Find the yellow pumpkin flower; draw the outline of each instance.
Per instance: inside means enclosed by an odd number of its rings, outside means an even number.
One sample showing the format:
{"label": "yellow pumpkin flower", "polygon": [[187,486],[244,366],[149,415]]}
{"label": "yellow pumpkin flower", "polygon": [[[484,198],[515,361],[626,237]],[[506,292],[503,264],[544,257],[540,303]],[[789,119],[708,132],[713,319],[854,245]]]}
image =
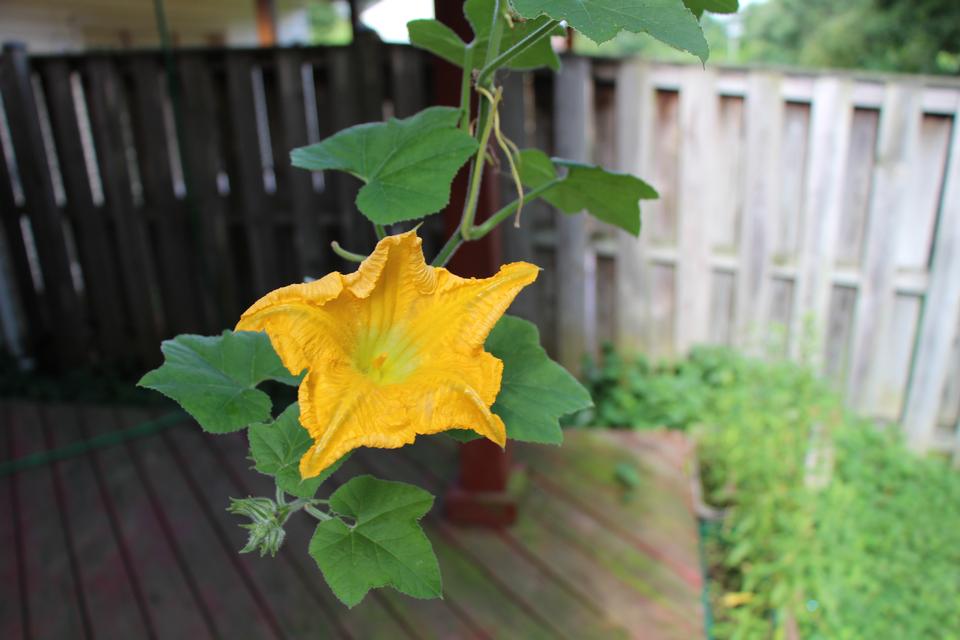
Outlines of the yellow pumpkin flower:
{"label": "yellow pumpkin flower", "polygon": [[426,265],[418,236],[413,231],[383,239],[353,274],[331,273],[316,281],[279,288],[257,301],[241,317],[236,330],[266,332],[286,368],[294,374],[309,370],[299,389],[300,419],[315,443],[299,461],[302,478],[315,477],[346,453],[360,446],[396,448],[413,442],[417,435],[436,433],[455,428],[469,428],[504,447],[506,439],[505,425],[490,409],[500,390],[503,363],[482,348],[488,334],[521,289],[536,280],[538,268],[524,261],[503,266],[497,274],[487,279],[461,278],[444,269]]}

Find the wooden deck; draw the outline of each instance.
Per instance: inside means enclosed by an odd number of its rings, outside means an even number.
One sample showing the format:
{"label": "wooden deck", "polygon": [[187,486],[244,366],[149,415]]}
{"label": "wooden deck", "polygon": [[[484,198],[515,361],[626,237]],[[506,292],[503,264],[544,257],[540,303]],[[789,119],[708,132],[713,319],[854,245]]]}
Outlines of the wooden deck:
{"label": "wooden deck", "polygon": [[[275,559],[237,554],[246,536],[225,508],[228,496],[273,495],[272,480],[249,470],[243,435],[209,437],[187,422],[158,433],[0,477],[0,585],[0,638],[351,638],[355,639],[434,638],[665,638],[689,640],[703,637],[696,527],[683,470],[687,450],[682,439],[665,434],[590,431],[570,432],[565,447],[517,447],[515,458],[524,465],[521,516],[517,526],[502,532],[452,527],[443,521],[436,506],[426,522],[441,563],[445,600],[418,601],[389,590],[376,591],[352,611],[336,602],[305,550],[311,532],[308,516],[292,519],[284,549]],[[13,459],[133,426],[157,415],[136,409],[58,406],[5,402],[0,405],[0,461]],[[345,478],[360,471],[412,482],[440,495],[456,469],[456,446],[446,438],[432,437],[397,452],[361,451],[339,475]],[[643,482],[630,496],[614,481],[614,469],[621,461],[634,464]]]}

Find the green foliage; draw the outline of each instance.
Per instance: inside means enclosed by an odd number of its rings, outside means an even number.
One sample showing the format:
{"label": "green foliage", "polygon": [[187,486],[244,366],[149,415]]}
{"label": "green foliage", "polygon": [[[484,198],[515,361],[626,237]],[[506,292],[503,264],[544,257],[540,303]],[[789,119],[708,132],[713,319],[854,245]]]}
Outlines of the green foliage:
{"label": "green foliage", "polygon": [[[464,7],[465,14],[475,34],[475,61],[478,68],[486,58],[495,4],[495,0],[467,0]],[[500,50],[507,50],[516,45],[548,22],[550,18],[546,16],[541,16],[531,20],[511,19],[508,2],[501,2],[501,10],[498,18],[503,28]],[[549,38],[541,38],[507,63],[506,68],[517,70],[532,69],[543,67],[548,67],[555,71],[560,68],[560,62],[551,45]],[[557,27],[551,33],[555,35],[564,33],[563,28]]]}
{"label": "green foliage", "polygon": [[664,364],[654,367],[644,358],[626,359],[619,355],[611,345],[605,345],[600,363],[588,362],[584,370],[585,382],[595,402],[595,409],[577,414],[572,422],[582,425],[599,424],[617,427],[652,428],[663,426],[683,430],[702,419],[710,395],[731,385],[737,380],[737,367],[734,354],[725,350],[713,349],[695,349],[689,359],[676,364]]}
{"label": "green foliage", "polygon": [[195,419],[206,432],[225,433],[242,429],[252,422],[263,422],[271,417],[271,401],[268,395],[255,387],[268,379],[291,385],[298,385],[300,380],[285,369],[265,333],[223,331],[222,336],[181,335],[163,342],[161,348],[166,360],[162,366],[144,375],[137,385],[161,392],[175,401]]}
{"label": "green foliage", "polygon": [[[577,55],[612,57],[642,56],[647,59],[681,63],[690,61],[689,55],[657,40],[650,38],[645,35],[623,31],[609,41],[599,44],[579,34],[574,35],[573,50]],[[740,60],[734,55],[736,48],[728,35],[728,26],[709,13],[705,13],[700,19],[700,25],[709,46],[711,62],[729,62]]]}
{"label": "green foliage", "polygon": [[307,18],[310,34],[310,43],[316,45],[341,45],[348,44],[352,39],[352,31],[349,16],[341,14],[333,4],[331,0],[315,0],[306,4],[307,12]]}
{"label": "green foliage", "polygon": [[617,425],[653,426],[663,424],[695,430],[707,500],[727,514],[708,545],[716,637],[742,639],[788,637],[787,629],[795,625],[801,637],[831,639],[960,637],[960,481],[960,476],[938,460],[916,457],[901,444],[894,428],[882,432],[873,424],[849,415],[825,383],[801,365],[753,360],[722,348],[701,348],[680,364],[651,367],[643,361],[627,361],[608,350],[602,364],[593,366],[589,375],[600,424],[610,415]]}
{"label": "green foliage", "polygon": [[279,550],[285,538],[285,532],[283,525],[290,514],[289,510],[284,509],[271,499],[262,497],[250,497],[242,499],[231,499],[227,511],[232,514],[249,518],[252,522],[240,526],[248,531],[248,543],[240,550],[240,554],[259,550],[261,557],[269,554],[274,557]]}
{"label": "green foliage", "polygon": [[[464,65],[466,45],[452,29],[437,20],[415,20],[408,23],[408,30],[411,44],[428,51],[460,67]],[[468,0],[464,6],[464,12],[474,32],[472,64],[475,69],[481,68],[486,57],[494,9],[494,0]],[[558,71],[560,62],[548,39],[544,38],[537,41],[509,62],[505,67],[516,70],[524,70],[545,67]],[[508,21],[509,12],[504,2],[498,19],[503,29],[501,50],[508,49],[528,36],[550,20],[545,16],[530,20]],[[563,33],[561,28],[556,33]]]}
{"label": "green foliage", "polygon": [[739,8],[739,4],[738,0],[684,0],[685,6],[690,9],[699,19],[704,12],[723,13],[723,14],[736,13]]}
{"label": "green foliage", "polygon": [[[586,409],[592,405],[591,395],[568,371],[550,359],[540,344],[538,328],[530,322],[513,316],[505,315],[493,329],[484,346],[493,355],[502,360],[504,367],[500,391],[491,410],[505,422],[508,439],[545,444],[561,444],[563,437],[559,421],[563,416]],[[446,433],[462,443],[479,437],[474,431],[454,430]]]}
{"label": "green foliage", "polygon": [[680,0],[642,0],[625,4],[622,0],[513,0],[514,7],[524,17],[533,18],[546,14],[556,19],[566,20],[570,26],[595,42],[601,43],[610,40],[622,30],[638,33],[644,32],[675,48],[692,53],[705,62],[709,54],[709,48],[695,16]]}
{"label": "green foliage", "polygon": [[455,65],[462,67],[465,57],[465,49],[466,45],[461,39],[451,28],[437,20],[431,19],[419,19],[407,22],[408,34],[411,45],[427,51]]}
{"label": "green foliage", "polygon": [[441,580],[438,564],[429,541],[418,522],[431,508],[434,496],[417,487],[401,483],[385,481],[368,476],[359,476],[352,479],[331,495],[330,504],[332,511],[353,521],[350,525],[339,517],[324,521],[318,525],[309,545],[309,551],[335,594],[345,604],[351,607],[359,603],[371,588],[390,586],[405,594],[418,598],[435,598],[441,596]]}
{"label": "green foliage", "polygon": [[635,235],[639,235],[641,226],[640,199],[657,199],[658,194],[651,186],[635,176],[607,171],[603,168],[560,159],[550,159],[541,150],[527,149],[520,153],[519,171],[522,182],[528,187],[536,188],[558,178],[556,167],[566,168],[566,173],[555,186],[542,193],[540,197],[567,214],[576,214],[585,210],[600,220],[619,227]]}
{"label": "green foliage", "polygon": [[496,325],[487,340],[486,348],[505,363],[500,392],[491,410],[504,420],[509,438],[522,441],[555,444],[562,443],[562,432],[559,425],[560,417],[591,406],[592,400],[586,389],[565,369],[549,358],[540,344],[539,333],[535,325],[518,317],[504,316]]}
{"label": "green foliage", "polygon": [[960,6],[955,0],[850,0],[846,2],[832,2],[828,0],[775,0],[751,6],[745,11],[742,59],[795,65],[858,68],[878,70],[935,73],[957,73],[960,69]]}
{"label": "green foliage", "polygon": [[960,637],[960,510],[960,476],[936,460],[919,459],[906,450],[892,433],[881,433],[864,425],[851,425],[836,433],[835,473],[830,486],[815,500],[813,518],[817,528],[806,560],[803,578],[806,592],[813,596],[798,613],[800,623],[810,638],[902,638],[931,639]]}
{"label": "green foliage", "polygon": [[275,476],[277,486],[287,493],[297,497],[310,498],[315,495],[320,485],[331,475],[336,472],[349,455],[345,456],[318,476],[304,480],[299,471],[299,463],[301,458],[313,444],[312,438],[299,421],[299,403],[292,403],[276,420],[268,423],[250,425],[248,433],[251,454],[256,470],[267,475]]}
{"label": "green foliage", "polygon": [[368,123],[348,128],[319,143],[296,149],[291,153],[292,165],[314,171],[333,169],[351,173],[366,183],[358,193],[356,203],[361,212],[376,224],[389,224],[417,218],[437,212],[449,202],[451,182],[459,169],[477,149],[477,143],[470,135],[458,128],[459,110],[447,107],[432,107],[406,119],[391,119],[385,123]]}
{"label": "green foliage", "polygon": [[634,491],[641,485],[642,481],[638,471],[633,464],[626,462],[621,462],[616,465],[614,469],[614,477],[619,484],[627,491]]}

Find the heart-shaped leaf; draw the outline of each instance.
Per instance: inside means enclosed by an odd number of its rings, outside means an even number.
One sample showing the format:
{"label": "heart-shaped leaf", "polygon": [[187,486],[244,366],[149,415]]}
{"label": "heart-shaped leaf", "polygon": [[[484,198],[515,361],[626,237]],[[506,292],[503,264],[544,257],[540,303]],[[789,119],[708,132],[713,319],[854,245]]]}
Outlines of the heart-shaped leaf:
{"label": "heart-shaped leaf", "polygon": [[299,422],[299,403],[292,403],[277,419],[271,422],[251,425],[248,431],[250,450],[257,471],[275,477],[278,486],[285,492],[297,497],[308,498],[313,497],[320,485],[336,471],[349,456],[345,456],[322,472],[319,476],[303,480],[299,470],[299,463],[301,458],[314,443],[308,432]]}
{"label": "heart-shaped leaf", "polygon": [[735,13],[739,10],[739,4],[738,0],[684,0],[684,4],[699,18],[705,12],[726,14]]}
{"label": "heart-shaped leaf", "polygon": [[[408,23],[408,30],[411,44],[428,51],[458,66],[463,67],[466,44],[453,30],[436,20],[416,20]],[[484,65],[493,19],[495,4],[494,0],[467,0],[464,6],[464,12],[474,32],[473,68],[479,69]],[[560,59],[553,50],[549,37],[543,37],[507,63],[506,67],[515,70],[526,70],[544,67],[559,70]],[[544,25],[551,18],[542,16],[532,20],[510,20],[507,2],[501,2],[501,10],[498,19],[503,24],[500,51],[505,51]],[[558,27],[553,35],[563,35],[563,29]]]}
{"label": "heart-shaped leaf", "polygon": [[352,526],[337,518],[320,522],[309,544],[309,554],[313,557],[335,595],[351,608],[360,602],[370,589],[389,586],[415,598],[436,598],[441,596],[441,580],[438,562],[427,537],[418,522],[431,509],[434,498],[428,492],[409,484],[381,480],[366,475],[354,477],[331,495],[329,505],[332,511],[353,520]]}
{"label": "heart-shaped leaf", "polygon": [[158,391],[176,401],[208,432],[225,433],[239,430],[252,423],[268,420],[271,416],[271,401],[268,395],[255,387],[263,381],[272,380],[291,385],[299,385],[299,378],[290,374],[284,367],[265,333],[224,331],[221,336],[180,335],[160,345],[166,360],[162,366],[144,375],[137,385]]}
{"label": "heart-shaped leaf", "polygon": [[570,26],[597,43],[608,41],[622,30],[638,33],[645,32],[671,46],[692,53],[705,62],[709,54],[709,48],[696,16],[684,5],[683,0],[513,0],[514,7],[522,16],[533,19],[544,14],[558,20],[566,20]]}
{"label": "heart-shaped leaf", "polygon": [[372,221],[379,224],[389,224],[422,217],[437,212],[449,202],[451,183],[458,170],[476,150],[477,143],[470,135],[458,128],[459,110],[449,107],[432,107],[406,119],[364,124],[348,128],[319,143],[293,150],[291,157],[293,165],[314,171],[333,169],[351,173],[366,183],[358,192],[356,203],[361,212]]}
{"label": "heart-shaped leaf", "polygon": [[520,153],[519,171],[522,182],[530,188],[535,188],[557,178],[556,167],[567,168],[567,173],[558,183],[539,196],[568,215],[585,210],[598,219],[621,228],[635,235],[639,234],[641,226],[640,208],[639,201],[643,199],[656,199],[659,195],[649,184],[632,175],[607,171],[600,167],[559,159],[550,159],[541,150],[529,149]]}
{"label": "heart-shaped leaf", "polygon": [[[592,406],[592,400],[587,390],[562,366],[550,359],[540,344],[539,332],[535,325],[518,317],[505,315],[497,323],[485,342],[485,349],[503,362],[503,371],[500,391],[491,410],[504,421],[508,438],[521,441],[560,445],[563,439],[559,421],[561,417]],[[475,432],[465,429],[446,432],[459,441],[469,441],[479,437]]]}

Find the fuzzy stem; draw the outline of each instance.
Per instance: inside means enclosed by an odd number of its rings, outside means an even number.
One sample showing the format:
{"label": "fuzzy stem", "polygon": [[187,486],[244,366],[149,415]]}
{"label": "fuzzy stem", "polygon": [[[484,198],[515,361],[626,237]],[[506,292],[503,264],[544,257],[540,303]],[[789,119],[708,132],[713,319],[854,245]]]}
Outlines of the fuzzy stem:
{"label": "fuzzy stem", "polygon": [[339,256],[345,260],[358,263],[363,261],[367,256],[362,255],[357,253],[351,252],[341,247],[341,245],[336,241],[331,241],[331,249]]}
{"label": "fuzzy stem", "polygon": [[500,224],[512,215],[518,208],[522,200],[528,202],[539,196],[560,182],[562,179],[554,179],[527,192],[522,199],[518,199],[505,206],[496,212],[481,224],[474,227],[469,231],[468,240],[477,240],[482,238],[491,232]]}
{"label": "fuzzy stem", "polygon": [[469,131],[470,121],[470,102],[474,52],[474,43],[466,45],[463,62],[463,70],[461,82],[460,99],[460,111],[461,113],[459,127],[465,131]]}
{"label": "fuzzy stem", "polygon": [[477,78],[477,84],[483,86],[491,79],[496,70],[502,67],[527,50],[545,36],[555,29],[561,23],[556,20],[550,20],[505,51],[501,53],[491,60],[486,61]]}
{"label": "fuzzy stem", "polygon": [[441,267],[446,265],[463,242],[464,240],[458,227],[447,241],[441,250],[430,265],[437,267]]}

